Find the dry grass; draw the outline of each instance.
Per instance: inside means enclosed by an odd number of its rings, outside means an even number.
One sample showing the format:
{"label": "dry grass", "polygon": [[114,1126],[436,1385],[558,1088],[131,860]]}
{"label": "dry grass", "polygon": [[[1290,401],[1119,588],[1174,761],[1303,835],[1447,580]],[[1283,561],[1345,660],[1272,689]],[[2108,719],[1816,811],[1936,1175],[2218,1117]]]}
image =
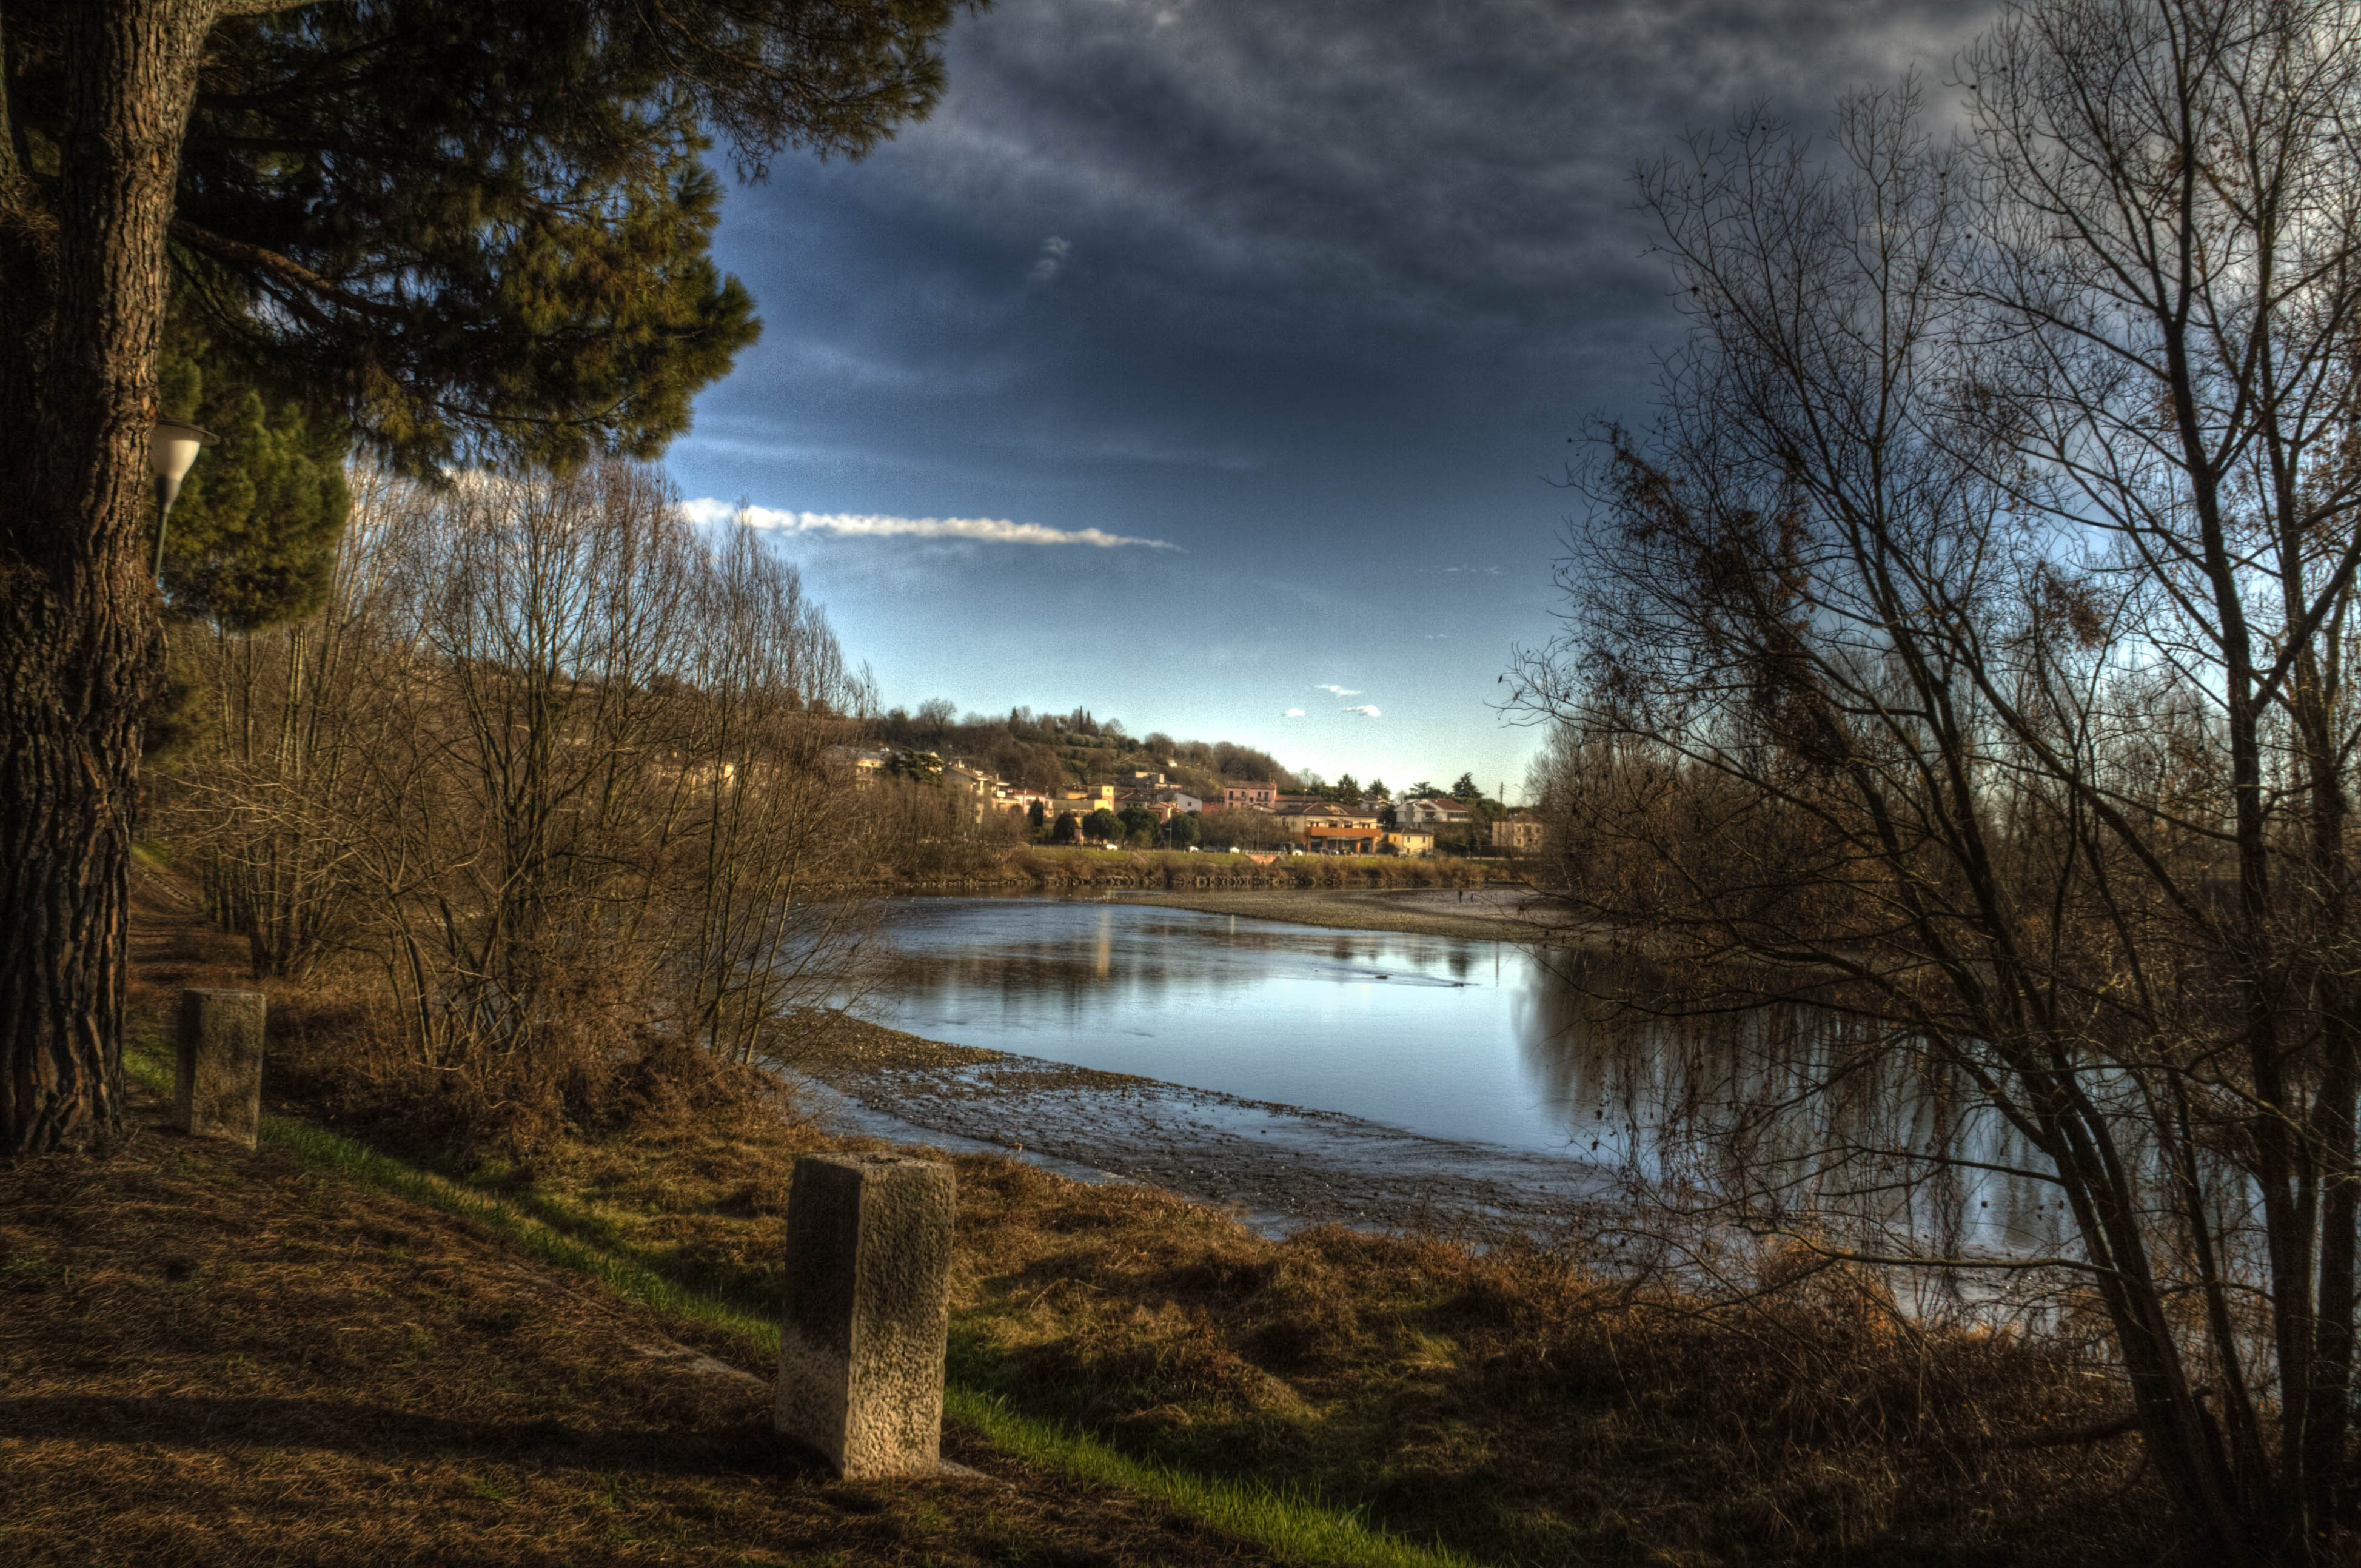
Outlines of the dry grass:
{"label": "dry grass", "polygon": [[[1744,1306],[1708,1312],[1679,1296],[1631,1295],[1579,1267],[1578,1258],[1537,1248],[1483,1251],[1433,1237],[1378,1237],[1323,1228],[1279,1243],[1148,1188],[1080,1185],[1003,1157],[962,1157],[953,1376],[1028,1415],[1072,1421],[1125,1452],[1199,1473],[1316,1492],[1413,1540],[1524,1563],[2091,1563],[2155,1560],[2159,1505],[2134,1440],[2035,1448],[2020,1437],[2095,1421],[2119,1406],[2065,1347],[1988,1335],[1916,1334],[1867,1279],[1839,1271],[1799,1274]],[[644,1095],[630,1123],[581,1132],[467,1174],[548,1223],[757,1313],[778,1293],[788,1174],[796,1155],[830,1141],[759,1098],[708,1083],[696,1092]],[[570,1467],[542,1448],[489,1484],[555,1488],[530,1493],[534,1512],[598,1521],[583,1498],[612,1471],[644,1489],[648,1541],[682,1519],[711,1518],[718,1540],[757,1519],[852,1562],[897,1499],[849,1521],[810,1478],[780,1481],[755,1417],[723,1405],[682,1406],[671,1372],[633,1365],[615,1348],[656,1329],[555,1317],[468,1350],[451,1376],[524,1402],[466,1420],[646,1434],[647,1468]],[[420,1304],[468,1287],[487,1304],[451,1309],[494,1321],[513,1264],[492,1248],[359,1288],[326,1266],[344,1234],[306,1240],[317,1300],[256,1306],[251,1350],[340,1387],[377,1365],[327,1360],[343,1322],[415,1324],[456,1347],[465,1324]],[[1090,1544],[1040,1534],[1021,1508],[1015,1553],[1219,1555],[1235,1550],[1209,1534],[1172,1540],[1139,1504],[1108,1504]],[[1002,1525],[949,1495],[926,1502],[950,1522],[936,1534],[874,1538],[874,1551],[951,1562]],[[461,1418],[428,1398],[435,1355],[334,1409],[331,1428],[378,1407]],[[473,1497],[476,1451],[429,1458],[430,1443],[368,1464],[410,1464],[437,1499]],[[306,1063],[319,1082],[336,1032],[280,1002],[281,1082]],[[63,1527],[64,1475],[94,1451],[89,1439],[2,1485],[32,1488]],[[414,1540],[454,1540],[419,1501],[400,1528],[357,1512],[388,1551]],[[104,1376],[68,1365],[44,1373],[61,1398],[112,1398]],[[30,1343],[55,1361],[58,1327],[8,1328],[12,1376]],[[170,944],[209,940],[186,927],[144,951],[147,971],[170,982]],[[908,1049],[880,1033],[847,1035],[851,1052]],[[259,1507],[264,1483],[222,1493],[224,1508]],[[54,1250],[76,1222],[62,1216],[35,1228]]]}
{"label": "dry grass", "polygon": [[837,1484],[783,1448],[770,1431],[768,1368],[742,1365],[729,1339],[684,1331],[443,1216],[264,1153],[190,1141],[161,1129],[160,1106],[138,1095],[139,1127],[105,1158],[52,1158],[0,1176],[0,1556],[12,1563],[944,1563],[1223,1562],[1252,1560],[1240,1545],[1137,1500],[1094,1492],[1009,1463],[953,1429],[948,1452],[1002,1478],[885,1487]]}
{"label": "dry grass", "polygon": [[1446,1243],[1322,1230],[1279,1245],[1180,1248],[1146,1258],[1118,1245],[1067,1245],[1017,1271],[968,1332],[1010,1351],[1026,1374],[1057,1380],[1093,1421],[1134,1430],[1184,1462],[1208,1467],[1286,1467],[1335,1495],[1367,1497],[1377,1516],[1408,1533],[1432,1530],[1468,1551],[1529,1562],[2103,1561],[2138,1533],[2128,1512],[2101,1506],[2136,1462],[2136,1451],[2039,1454],[1978,1446],[1984,1432],[2086,1420],[2108,1401],[2078,1389],[2072,1370],[2019,1344],[1971,1338],[1915,1344],[1860,1279],[1828,1276],[1740,1315],[1698,1316],[1676,1298],[1634,1300],[1542,1253],[1477,1254]]}
{"label": "dry grass", "polygon": [[[1133,1453],[1202,1473],[1297,1486],[1367,1512],[1373,1522],[1478,1556],[1527,1563],[2098,1563],[2149,1557],[2156,1509],[2134,1441],[2032,1448],[2012,1439],[2092,1423],[2119,1409],[2116,1393],[2062,1348],[1986,1335],[1918,1336],[1869,1280],[1843,1270],[1808,1274],[1745,1306],[1710,1314],[1668,1293],[1631,1298],[1554,1253],[1323,1229],[1272,1242],[1203,1207],[1134,1185],[1084,1186],[998,1157],[962,1156],[954,1376],[1033,1415],[1077,1423]],[[813,1134],[753,1117],[577,1141],[532,1169],[503,1172],[513,1196],[539,1194],[596,1238],[658,1260],[666,1272],[748,1304],[775,1299],[788,1166]]]}

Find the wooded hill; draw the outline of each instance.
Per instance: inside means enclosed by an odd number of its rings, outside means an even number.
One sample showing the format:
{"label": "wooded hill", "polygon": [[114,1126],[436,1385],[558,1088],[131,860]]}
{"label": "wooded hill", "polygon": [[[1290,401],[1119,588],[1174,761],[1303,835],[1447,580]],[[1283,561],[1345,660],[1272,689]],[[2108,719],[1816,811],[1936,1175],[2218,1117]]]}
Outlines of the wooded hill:
{"label": "wooded hill", "polygon": [[1189,792],[1218,801],[1224,782],[1270,782],[1283,788],[1297,788],[1299,777],[1264,751],[1225,741],[1178,740],[1159,731],[1134,738],[1118,718],[1100,720],[1081,707],[1064,715],[1039,714],[1021,706],[998,718],[972,712],[958,718],[950,703],[937,698],[920,705],[916,712],[894,707],[873,723],[877,742],[896,749],[917,748],[972,762],[1016,785],[1041,790],[1107,783],[1136,770],[1159,771]]}

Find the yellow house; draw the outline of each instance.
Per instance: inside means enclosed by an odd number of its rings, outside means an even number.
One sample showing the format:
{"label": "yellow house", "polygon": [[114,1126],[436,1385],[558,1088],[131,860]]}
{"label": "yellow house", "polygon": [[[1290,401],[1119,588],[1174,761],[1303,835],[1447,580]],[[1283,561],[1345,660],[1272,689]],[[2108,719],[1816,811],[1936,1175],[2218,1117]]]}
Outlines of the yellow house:
{"label": "yellow house", "polygon": [[1389,831],[1384,835],[1386,847],[1390,852],[1400,856],[1432,855],[1434,846],[1434,835],[1431,829],[1420,828],[1399,828]]}
{"label": "yellow house", "polygon": [[1115,809],[1115,785],[1104,784],[1081,790],[1065,790],[1048,803],[1047,809],[1052,821],[1059,814],[1071,813],[1078,818],[1085,817],[1094,811],[1104,809],[1111,812]]}

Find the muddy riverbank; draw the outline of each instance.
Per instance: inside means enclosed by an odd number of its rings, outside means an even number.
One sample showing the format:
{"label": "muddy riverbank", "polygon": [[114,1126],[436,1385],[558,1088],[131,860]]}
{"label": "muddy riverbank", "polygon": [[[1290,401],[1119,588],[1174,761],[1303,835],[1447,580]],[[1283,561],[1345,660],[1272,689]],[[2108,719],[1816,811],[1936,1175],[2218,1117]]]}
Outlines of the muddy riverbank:
{"label": "muddy riverbank", "polygon": [[1525,943],[1581,944],[1598,938],[1596,928],[1572,922],[1550,895],[1519,884],[1493,884],[1463,888],[1334,889],[1272,888],[1250,889],[1109,889],[1096,895],[1104,901],[1185,909],[1331,928],[1370,930]]}
{"label": "muddy riverbank", "polygon": [[[825,1089],[812,1108],[829,1121],[829,1093],[863,1111],[929,1133],[1152,1185],[1237,1212],[1265,1231],[1280,1233],[1323,1222],[1383,1230],[1413,1229],[1487,1239],[1514,1233],[1546,1239],[1593,1218],[1612,1195],[1609,1173],[1576,1158],[1421,1135],[1364,1119],[920,1037],[862,1022],[846,1022],[827,1030],[804,1032],[782,1049],[781,1066]],[[839,1114],[846,1131],[875,1131],[857,1114]]]}

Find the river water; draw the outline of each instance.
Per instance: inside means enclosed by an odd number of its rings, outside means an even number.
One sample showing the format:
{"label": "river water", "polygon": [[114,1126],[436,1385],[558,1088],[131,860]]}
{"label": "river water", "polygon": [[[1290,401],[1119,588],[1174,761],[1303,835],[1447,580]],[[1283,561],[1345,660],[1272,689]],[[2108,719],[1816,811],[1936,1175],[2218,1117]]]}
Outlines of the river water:
{"label": "river water", "polygon": [[1304,927],[1159,907],[1023,899],[927,898],[895,901],[887,918],[901,956],[883,1021],[914,1035],[1354,1116],[1432,1137],[1548,1153],[1589,1153],[1598,1107],[1578,1105],[1561,1021],[1549,993],[1561,983],[1530,954],[1508,943]]}
{"label": "river water", "polygon": [[[898,1081],[898,1110],[924,1102],[924,1124],[1011,1146],[1040,1148],[1258,1209],[1303,1211],[1302,1183],[1251,1166],[1274,1153],[1345,1172],[1334,1212],[1376,1213],[1396,1188],[1442,1192],[1466,1176],[1491,1211],[1558,1206],[1609,1190],[1613,1171],[1663,1177],[1680,1153],[1664,1133],[1682,1115],[1806,1100],[1782,1078],[1822,1067],[1843,1025],[1795,1007],[1688,1022],[1606,1017],[1584,994],[1599,989],[1600,971],[1563,948],[1536,953],[1507,942],[1315,927],[1153,906],[1048,899],[924,897],[891,901],[884,916],[899,958],[878,1003],[884,1023],[923,1037],[1141,1078],[1264,1106],[1198,1103],[1188,1112],[1104,1090],[1029,1097],[969,1075]],[[1755,1125],[1749,1146],[1782,1183],[1834,1139],[1860,1147],[1949,1143],[2004,1171],[2026,1163],[2002,1130],[1899,1076],[1882,1091],[1854,1074],[1832,1114],[1782,1110]],[[1958,1243],[2009,1251],[2056,1245],[2061,1214],[2046,1184],[2015,1176],[1952,1172],[1937,1187],[1897,1186],[1890,1161],[1869,1176],[1890,1223],[1909,1232],[1948,1222]],[[1145,1149],[1170,1135],[1178,1117],[1210,1155],[1162,1147],[1159,1167]],[[1834,1200],[1845,1176],[1815,1176],[1817,1200]]]}

